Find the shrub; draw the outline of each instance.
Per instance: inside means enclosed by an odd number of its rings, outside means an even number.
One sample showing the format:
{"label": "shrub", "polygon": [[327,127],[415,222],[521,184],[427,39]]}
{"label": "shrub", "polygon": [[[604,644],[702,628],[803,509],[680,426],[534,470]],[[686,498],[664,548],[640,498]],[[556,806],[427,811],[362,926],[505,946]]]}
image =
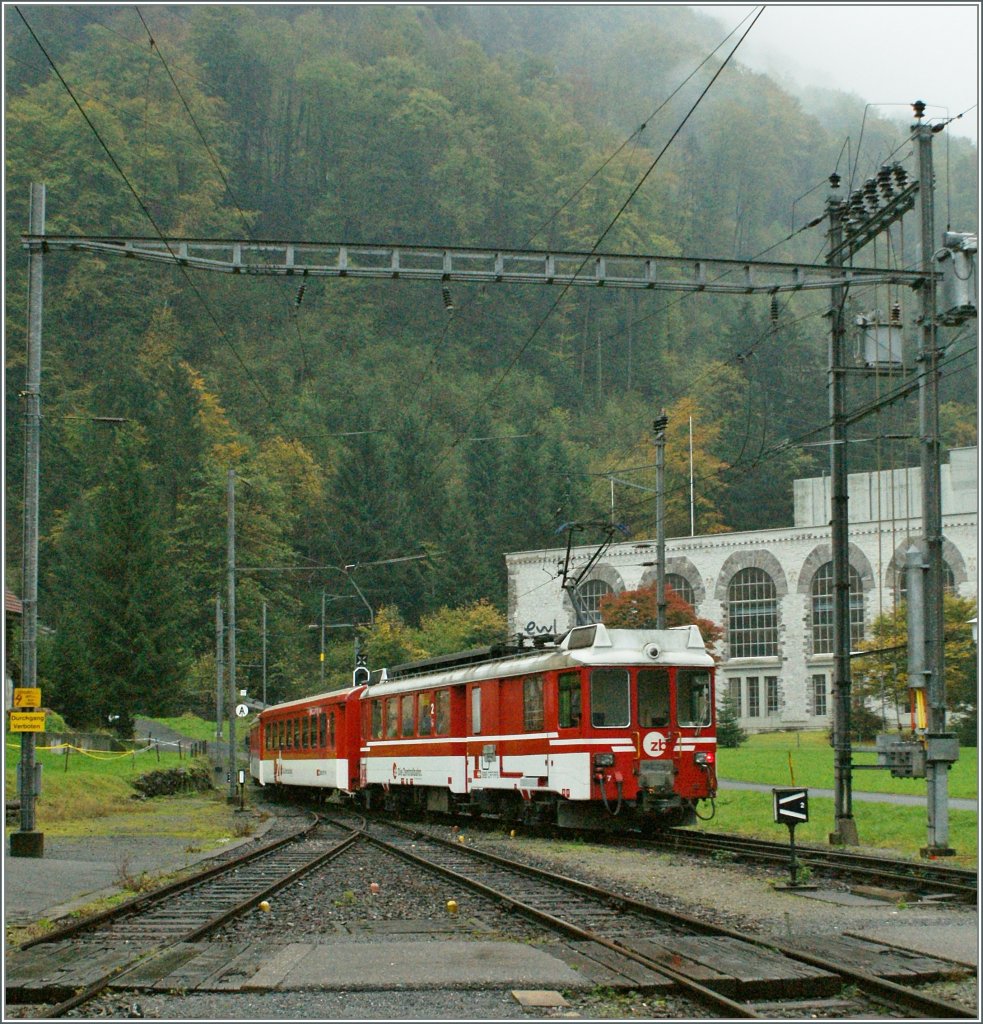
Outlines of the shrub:
{"label": "shrub", "polygon": [[190,766],[156,770],[140,776],[131,782],[134,788],[147,797],[163,796],[192,791],[201,792],[212,788],[211,768],[205,761],[196,761]]}

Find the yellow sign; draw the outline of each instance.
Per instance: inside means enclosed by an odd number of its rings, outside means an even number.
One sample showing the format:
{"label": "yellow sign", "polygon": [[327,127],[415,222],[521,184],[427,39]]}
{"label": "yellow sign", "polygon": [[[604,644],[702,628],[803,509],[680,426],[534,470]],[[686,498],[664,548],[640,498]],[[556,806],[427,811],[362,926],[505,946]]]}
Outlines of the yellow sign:
{"label": "yellow sign", "polygon": [[13,706],[21,708],[35,708],[41,706],[41,692],[40,688],[15,687],[13,693]]}
{"label": "yellow sign", "polygon": [[45,712],[40,711],[36,712],[10,712],[9,727],[11,732],[45,732]]}

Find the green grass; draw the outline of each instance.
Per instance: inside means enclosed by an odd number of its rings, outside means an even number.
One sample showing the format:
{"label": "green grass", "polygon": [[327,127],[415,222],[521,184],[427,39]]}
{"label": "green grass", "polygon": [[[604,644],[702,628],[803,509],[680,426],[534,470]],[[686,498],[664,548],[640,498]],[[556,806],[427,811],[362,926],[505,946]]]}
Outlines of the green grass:
{"label": "green grass", "polygon": [[[921,848],[927,845],[926,811],[921,807],[854,801],[853,814],[861,846],[878,848],[882,852],[917,858]],[[725,790],[718,792],[715,817],[707,822],[699,822],[697,828],[707,831],[731,832],[782,842],[788,841],[788,828],[773,821],[772,794],[764,792]],[[949,844],[958,855],[945,861],[956,866],[975,867],[978,854],[978,820],[975,812],[949,810]],[[795,837],[797,843],[825,846],[829,844],[829,834],[834,831],[834,804],[831,798],[809,797],[809,821],[796,826]],[[708,805],[702,804],[700,814],[708,813]]]}
{"label": "green grass", "polygon": [[[155,717],[148,720],[158,723],[194,740],[203,741],[215,741],[216,722],[203,719],[196,715],[190,713],[186,713],[178,717]],[[240,727],[245,731],[247,727],[237,723],[237,731]]]}
{"label": "green grass", "polygon": [[[833,788],[833,754],[825,732],[754,734],[738,749],[718,749],[717,778],[759,783],[776,787]],[[925,807],[904,806],[853,800],[853,814],[861,844],[916,858],[928,841]],[[788,827],[774,823],[771,793],[721,789],[716,802],[716,815],[711,821],[698,823],[698,829],[728,831],[782,841],[788,840]],[[975,866],[978,854],[978,815],[974,812],[949,809],[949,845],[958,852],[951,862],[960,866]],[[834,806],[832,798],[809,797],[809,821],[795,828],[796,842],[827,846],[830,833],[834,831]],[[925,795],[925,779],[893,779],[887,770],[853,772],[853,793],[872,792]],[[956,798],[977,797],[977,750],[965,748],[949,774],[949,796]],[[854,763],[875,763],[875,756],[855,754]],[[707,814],[707,804],[700,811]]]}
{"label": "green grass", "polygon": [[[719,778],[758,783],[782,787],[790,785],[828,789],[833,787],[833,750],[829,744],[826,731],[769,733],[752,735],[740,748],[717,748],[717,774]],[[860,770],[853,771],[853,787],[855,791],[925,795],[925,779],[894,779],[888,770]],[[978,773],[977,752],[976,748],[961,748],[958,760],[949,772],[949,797],[974,799],[978,797]],[[852,759],[855,766],[876,763],[876,755],[855,752]],[[853,746],[873,746],[872,742]]]}
{"label": "green grass", "polygon": [[[215,740],[215,720],[206,720],[188,712],[178,717],[161,717],[147,718],[152,722],[158,723],[194,740],[211,742]],[[237,737],[241,738],[247,735],[257,716],[252,712],[248,717],[236,720],[236,727]],[[223,725],[223,738],[227,738],[228,734],[227,720]]]}
{"label": "green grass", "polygon": [[[82,753],[73,748],[67,754],[40,746],[36,751],[36,761],[42,765],[41,795],[36,804],[38,827],[42,831],[66,835],[91,834],[97,820],[124,814],[146,819],[146,824],[139,826],[151,830],[155,813],[162,805],[159,800],[134,800],[137,792],[130,783],[138,776],[159,769],[191,765],[188,755],[180,758],[177,752],[161,751],[159,756],[154,748],[133,753],[94,751]],[[11,795],[16,793],[15,767],[19,757],[19,741],[8,734],[5,773],[5,791]],[[187,800],[190,795],[165,799],[172,801]]]}

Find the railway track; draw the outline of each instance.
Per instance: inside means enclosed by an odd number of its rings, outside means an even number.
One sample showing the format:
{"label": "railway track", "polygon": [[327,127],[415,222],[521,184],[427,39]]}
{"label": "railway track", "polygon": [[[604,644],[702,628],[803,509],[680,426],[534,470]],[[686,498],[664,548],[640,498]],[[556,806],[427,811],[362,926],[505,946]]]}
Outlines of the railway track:
{"label": "railway track", "polygon": [[[293,884],[357,842],[357,833],[315,820],[293,834],[103,912],[72,923],[21,945],[20,951],[29,955],[7,977],[7,1002],[28,1002],[62,1000],[46,1011],[46,1016],[57,1017],[93,998],[140,961],[176,945],[193,943],[289,884]],[[315,832],[335,833],[315,837]]]}
{"label": "railway track", "polygon": [[[856,853],[840,849],[801,845],[796,843],[796,864],[822,876],[893,890],[908,900],[935,899],[974,905],[978,902],[977,872],[971,869],[958,868],[931,862],[922,862]],[[790,860],[789,842],[772,841],[733,834],[694,831],[683,828],[668,829],[656,836],[643,838],[640,834],[609,833],[601,830],[560,829],[550,825],[522,825],[523,836],[567,840],[576,837],[590,842],[620,847],[674,851],[787,868]],[[505,822],[493,817],[468,820],[468,829],[499,832]],[[450,815],[431,815],[431,819],[452,825],[461,819]]]}
{"label": "railway track", "polygon": [[[405,825],[353,816],[331,820],[127,904],[25,944],[16,963],[7,965],[7,1003],[62,1001],[45,1010],[44,1017],[59,1017],[110,990],[196,988],[206,991],[240,991],[257,969],[257,948],[262,946],[262,963],[276,954],[268,940],[243,944],[200,940],[219,926],[254,909],[262,899],[305,878],[316,879],[318,867],[360,843],[369,843],[391,855],[465,886],[542,928],[550,952],[596,985],[681,994],[713,1018],[810,1017],[822,1002],[849,1007],[836,1016],[881,1014],[893,1017],[974,1018],[965,1008],[926,996],[897,978],[932,980],[957,974],[956,965],[853,938],[837,954],[763,941],[527,866]],[[842,993],[849,985],[865,995],[844,1001]]]}
{"label": "railway track", "polygon": [[[796,860],[799,866],[827,875],[897,890],[912,898],[943,897],[975,905],[977,901],[977,877],[975,871],[930,863],[920,863],[860,854],[842,850],[803,846],[796,844]],[[784,866],[789,864],[789,844],[785,843],[717,833],[695,832],[684,829],[671,829],[658,837],[643,842],[647,845],[712,856],[729,855],[733,858]]]}
{"label": "railway track", "polygon": [[[696,1001],[724,1015],[750,1019],[773,1015],[781,1005],[795,1015],[796,1004],[830,996],[851,985],[865,994],[875,1008],[889,1007],[895,1015],[938,1018],[975,1018],[973,1012],[879,975],[911,973],[894,959],[899,953],[876,943],[851,939],[836,959],[774,940],[761,940],[629,898],[402,825],[372,821],[365,826],[366,837],[417,865],[438,872],[496,901],[505,902],[521,914],[573,940],[571,965],[590,968],[589,960],[637,980],[644,987],[666,978]],[[926,969],[925,957],[910,957],[908,968],[918,960]],[[755,1001],[767,1006],[767,1014],[756,1011]],[[948,968],[940,961],[935,969],[944,975]]]}

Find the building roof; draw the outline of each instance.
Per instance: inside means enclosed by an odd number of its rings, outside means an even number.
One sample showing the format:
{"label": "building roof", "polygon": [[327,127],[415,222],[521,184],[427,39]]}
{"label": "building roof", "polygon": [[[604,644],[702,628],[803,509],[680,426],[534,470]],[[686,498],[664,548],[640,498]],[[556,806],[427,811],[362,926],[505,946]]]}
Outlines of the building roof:
{"label": "building roof", "polygon": [[9,589],[5,588],[5,613],[21,615],[23,612],[23,608],[21,600]]}

